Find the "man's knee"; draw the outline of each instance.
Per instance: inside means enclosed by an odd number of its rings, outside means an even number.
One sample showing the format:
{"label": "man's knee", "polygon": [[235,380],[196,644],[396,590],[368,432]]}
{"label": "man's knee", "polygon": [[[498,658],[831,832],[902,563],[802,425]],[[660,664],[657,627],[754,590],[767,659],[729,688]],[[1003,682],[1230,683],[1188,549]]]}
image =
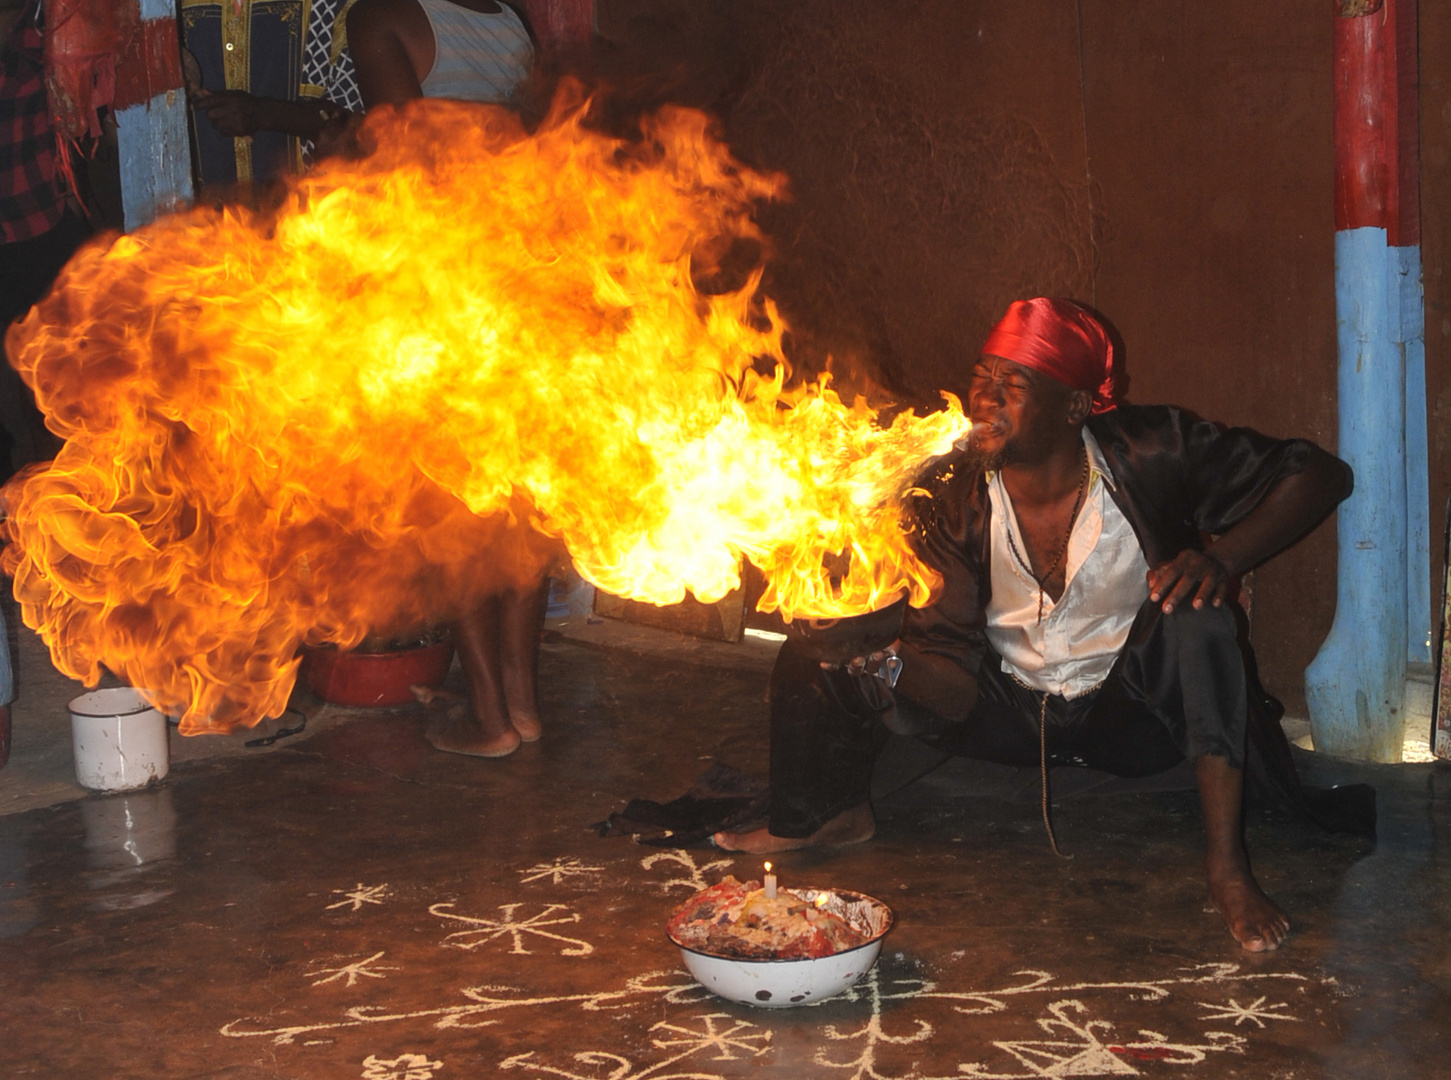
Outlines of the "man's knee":
{"label": "man's knee", "polygon": [[1236,641],[1238,632],[1237,624],[1232,608],[1228,604],[1217,606],[1209,605],[1199,608],[1187,604],[1176,608],[1170,613],[1160,613],[1160,618],[1165,629],[1186,640],[1207,639]]}
{"label": "man's knee", "polygon": [[1196,668],[1207,662],[1215,670],[1240,669],[1243,665],[1237,618],[1229,605],[1195,608],[1187,605],[1166,613],[1150,601],[1140,613],[1126,647],[1130,667],[1148,671],[1181,669],[1186,665]]}
{"label": "man's knee", "polygon": [[1244,654],[1239,641],[1239,628],[1234,613],[1228,605],[1218,607],[1208,606],[1198,609],[1190,607],[1178,609],[1164,616],[1166,630],[1177,654],[1181,677],[1190,678],[1189,672],[1197,672],[1200,678],[1209,678],[1216,682],[1224,681],[1237,694],[1243,693],[1245,674]]}
{"label": "man's knee", "polygon": [[1166,616],[1177,656],[1177,676],[1185,724],[1183,742],[1185,755],[1196,760],[1206,755],[1226,759],[1234,768],[1242,766],[1247,704],[1247,669],[1238,636],[1238,625],[1232,608],[1227,605],[1197,609],[1183,608]]}

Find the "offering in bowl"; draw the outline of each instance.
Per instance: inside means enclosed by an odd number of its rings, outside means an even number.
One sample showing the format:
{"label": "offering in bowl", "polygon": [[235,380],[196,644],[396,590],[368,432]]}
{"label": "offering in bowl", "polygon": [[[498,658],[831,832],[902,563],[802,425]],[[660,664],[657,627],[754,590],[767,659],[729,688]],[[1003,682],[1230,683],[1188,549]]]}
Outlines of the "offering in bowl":
{"label": "offering in bowl", "polygon": [[787,634],[797,650],[816,660],[843,665],[858,656],[867,656],[890,645],[899,637],[908,605],[908,596],[904,593],[894,602],[868,614],[837,619],[814,619],[796,618],[787,624]]}
{"label": "offering in bowl", "polygon": [[774,901],[766,901],[758,882],[741,883],[728,876],[722,883],[695,895],[678,908],[667,926],[667,934],[679,948],[688,971],[707,989],[726,1000],[757,1007],[786,1008],[809,1004],[835,996],[859,981],[871,969],[879,954],[883,938],[892,925],[892,914],[885,902],[849,890],[780,889]]}

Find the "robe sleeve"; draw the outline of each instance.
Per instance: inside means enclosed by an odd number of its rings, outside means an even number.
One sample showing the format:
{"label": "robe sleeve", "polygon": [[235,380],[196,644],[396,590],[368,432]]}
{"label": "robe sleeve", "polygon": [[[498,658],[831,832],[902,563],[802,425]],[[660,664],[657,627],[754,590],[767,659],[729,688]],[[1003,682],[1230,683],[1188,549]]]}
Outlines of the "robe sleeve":
{"label": "robe sleeve", "polygon": [[1275,486],[1286,477],[1302,471],[1314,446],[1303,439],[1277,440],[1245,427],[1223,428],[1186,411],[1174,410],[1181,433],[1186,487],[1194,494],[1193,521],[1199,531],[1218,535],[1228,531],[1257,507]]}
{"label": "robe sleeve", "polygon": [[1112,412],[1090,418],[1089,425],[1106,456],[1117,485],[1115,500],[1133,525],[1150,566],[1172,558],[1185,549],[1199,546],[1201,534],[1223,534],[1248,515],[1281,480],[1303,470],[1315,447],[1310,441],[1274,439],[1247,428],[1225,428],[1185,410],[1166,406],[1124,406]]}
{"label": "robe sleeve", "polygon": [[950,459],[924,487],[926,493],[915,498],[913,543],[919,557],[941,575],[943,584],[929,607],[908,609],[901,637],[902,672],[895,693],[948,719],[964,718],[978,697],[976,675],[984,652],[985,596],[982,517],[986,500],[976,499],[972,475],[956,472]]}

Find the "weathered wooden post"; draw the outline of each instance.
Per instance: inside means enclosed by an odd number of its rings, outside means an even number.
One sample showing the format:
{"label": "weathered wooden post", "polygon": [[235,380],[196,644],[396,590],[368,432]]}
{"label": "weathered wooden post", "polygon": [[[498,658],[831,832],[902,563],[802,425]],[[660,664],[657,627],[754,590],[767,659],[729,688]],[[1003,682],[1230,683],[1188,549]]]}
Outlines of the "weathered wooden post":
{"label": "weathered wooden post", "polygon": [[187,123],[187,104],[180,61],[180,47],[173,0],[125,0],[118,7],[122,35],[117,67],[115,103],[125,225],[128,231],[154,220],[160,214],[189,205],[192,198],[191,156]]}
{"label": "weathered wooden post", "polygon": [[1409,666],[1430,661],[1429,483],[1419,225],[1416,1],[1412,0],[1337,0],[1335,39],[1335,264],[1339,357],[1339,453],[1356,471],[1355,493],[1340,508],[1337,612],[1331,634],[1305,676],[1315,748],[1351,758],[1398,762],[1402,755],[1405,683]]}

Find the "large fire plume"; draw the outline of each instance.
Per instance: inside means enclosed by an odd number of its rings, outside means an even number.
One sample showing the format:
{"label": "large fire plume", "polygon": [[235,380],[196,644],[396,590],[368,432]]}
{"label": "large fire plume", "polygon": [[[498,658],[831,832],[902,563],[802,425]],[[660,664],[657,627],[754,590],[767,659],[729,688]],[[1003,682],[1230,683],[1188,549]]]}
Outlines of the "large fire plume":
{"label": "large fire plume", "polygon": [[301,643],[352,646],[372,630],[455,615],[470,598],[540,571],[540,536],[560,544],[583,576],[609,592],[654,603],[717,599],[739,583],[742,558],[757,564],[769,582],[760,607],[802,617],[865,613],[905,590],[920,605],[938,583],[909,552],[899,495],[928,458],[945,452],[968,428],[957,402],[925,418],[902,412],[887,426],[863,402],[843,403],[826,382],[788,389],[781,316],[759,293],[759,265],[722,293],[701,290],[726,251],[764,242],[751,215],[755,202],[781,194],[784,181],[737,164],[698,112],[669,108],[644,122],[643,138],[624,142],[587,129],[579,94],[563,96],[533,135],[507,111],[432,100],[372,115],[361,133],[367,156],[330,162],[291,186],[279,210],[197,209],[82,250],[47,299],[8,334],[7,351],[65,444],[55,462],[18,477],[7,490],[10,544],[3,555],[27,624],[41,633],[61,671],[93,683],[103,665],[147,691],[191,733],[252,724],[285,708]]}

